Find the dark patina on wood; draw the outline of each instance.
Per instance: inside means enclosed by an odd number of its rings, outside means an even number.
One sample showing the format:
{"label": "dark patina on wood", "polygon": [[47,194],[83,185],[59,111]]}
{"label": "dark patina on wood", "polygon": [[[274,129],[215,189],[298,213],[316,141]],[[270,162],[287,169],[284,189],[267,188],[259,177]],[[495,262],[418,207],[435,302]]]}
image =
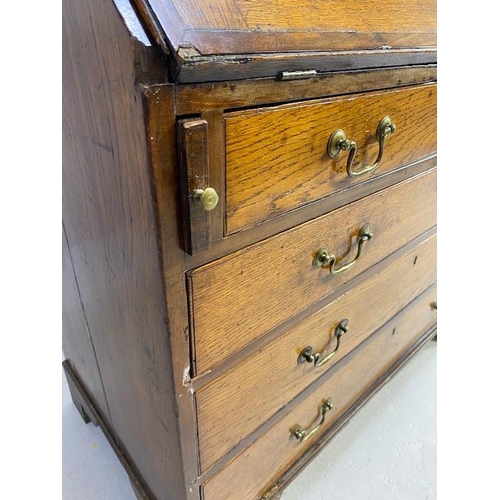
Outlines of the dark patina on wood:
{"label": "dark patina on wood", "polygon": [[[158,500],[182,499],[186,497],[178,438],[175,394],[173,386],[160,259],[159,255],[142,100],[137,86],[136,37],[131,34],[113,3],[90,0],[64,0],[63,5],[63,125],[62,214],[69,252],[79,293],[67,307],[83,309],[86,321],[73,336],[65,329],[64,336],[65,352],[80,378],[85,381],[87,391],[94,388],[75,356],[91,338],[106,400],[106,406],[97,388],[90,395],[103,418],[108,414],[115,438]],[[84,366],[90,367],[91,357]]]}
{"label": "dark patina on wood", "polygon": [[229,80],[277,75],[282,71],[307,70],[326,71],[359,68],[399,66],[406,63],[421,64],[436,62],[436,43],[435,0],[406,0],[403,5],[397,0],[389,0],[383,3],[372,1],[363,2],[346,9],[345,4],[336,2],[316,2],[312,0],[271,0],[263,4],[257,0],[217,0],[209,3],[199,0],[134,0],[146,21],[154,16],[156,23],[149,23],[154,35],[175,61],[176,80],[181,82]]}
{"label": "dark patina on wood", "polygon": [[[284,405],[263,407],[261,420],[228,423],[226,436],[214,420],[224,406],[224,387],[253,382],[252,357],[269,354],[272,343],[289,344],[299,329],[330,303],[350,294],[355,297],[378,276],[386,276],[407,253],[423,247],[435,234],[435,173],[434,120],[412,139],[391,137],[398,151],[385,172],[326,192],[308,181],[308,147],[321,164],[327,149],[309,142],[314,116],[294,121],[295,110],[313,109],[316,118],[332,104],[378,97],[377,115],[394,101],[388,96],[418,94],[415,130],[420,129],[424,115],[435,113],[428,91],[436,80],[435,0],[390,0],[382,6],[371,0],[360,2],[358,18],[341,18],[345,8],[311,0],[270,0],[264,9],[258,0],[63,0],[63,346],[67,359],[64,366],[73,399],[83,419],[100,425],[129,475],[133,491],[140,500],[240,500],[262,496],[276,500],[290,480],[336,431],[328,430],[309,448],[278,457],[275,466],[260,477],[250,476],[266,457],[258,457],[247,467],[248,477],[230,476],[244,454],[254,452],[285,416],[311,413],[300,405],[328,382],[328,369],[317,378],[304,378]],[[415,327],[407,331],[414,343],[395,347],[397,359],[404,360],[431,335],[422,295],[408,304],[433,278],[432,256],[420,252],[421,260],[431,266],[385,312],[374,307],[370,326],[331,371],[342,370],[350,358],[364,360],[375,330],[390,315],[389,326],[404,309]],[[352,259],[358,223],[370,215],[376,235],[352,273],[331,281],[328,271],[313,269],[315,282],[308,275],[317,245],[327,244],[338,255]],[[382,358],[383,376],[359,388],[364,395],[348,407],[330,427],[337,430],[399,365]],[[359,108],[348,123],[373,157],[373,124],[356,120]],[[201,210],[192,193],[209,185],[220,195],[219,204],[210,212]],[[284,161],[278,168],[288,180],[281,184],[263,156],[273,147]],[[272,115],[285,117],[266,134],[258,118]],[[230,443],[208,453],[211,432],[215,431]],[[300,182],[312,195],[304,203],[290,194]],[[288,159],[287,135],[301,137],[294,157]],[[285,207],[273,206],[275,193],[288,197]],[[398,270],[393,277],[395,291],[406,283]],[[345,398],[354,397],[355,387],[343,386]],[[293,164],[301,173],[299,181],[288,173]],[[255,195],[257,209],[244,214]],[[331,119],[325,121],[326,127],[340,127]],[[435,301],[435,286],[425,296]],[[250,189],[241,200],[238,188]],[[344,110],[335,108],[330,114],[340,116]],[[306,261],[302,276],[296,267]]]}

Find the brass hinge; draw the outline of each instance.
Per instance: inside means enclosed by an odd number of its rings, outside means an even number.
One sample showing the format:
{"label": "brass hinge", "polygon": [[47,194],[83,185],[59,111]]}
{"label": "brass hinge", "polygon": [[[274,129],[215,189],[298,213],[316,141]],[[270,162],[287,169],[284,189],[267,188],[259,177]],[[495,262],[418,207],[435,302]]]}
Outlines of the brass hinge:
{"label": "brass hinge", "polygon": [[276,483],[259,499],[262,500],[267,500],[271,499],[276,492],[279,488],[279,483]]}
{"label": "brass hinge", "polygon": [[299,70],[297,71],[282,71],[278,73],[277,78],[278,80],[285,81],[300,79],[306,79],[315,77],[318,74],[316,70]]}

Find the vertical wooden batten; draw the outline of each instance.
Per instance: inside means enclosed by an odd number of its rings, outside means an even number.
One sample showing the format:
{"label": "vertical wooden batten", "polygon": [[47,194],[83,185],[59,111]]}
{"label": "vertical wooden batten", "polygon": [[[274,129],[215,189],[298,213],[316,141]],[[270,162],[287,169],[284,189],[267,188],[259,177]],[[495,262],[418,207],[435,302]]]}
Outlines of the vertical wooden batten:
{"label": "vertical wooden batten", "polygon": [[199,474],[195,409],[195,403],[191,384],[192,368],[190,350],[189,317],[185,286],[186,255],[183,249],[182,238],[182,217],[180,208],[179,175],[177,167],[177,158],[174,104],[174,93],[172,85],[163,85],[145,89],[143,94],[152,178],[154,190],[160,248],[168,323],[168,332],[172,356],[172,370],[175,389],[178,420],[178,430],[181,440],[181,457],[186,485],[187,500],[199,500],[199,488],[193,481]]}

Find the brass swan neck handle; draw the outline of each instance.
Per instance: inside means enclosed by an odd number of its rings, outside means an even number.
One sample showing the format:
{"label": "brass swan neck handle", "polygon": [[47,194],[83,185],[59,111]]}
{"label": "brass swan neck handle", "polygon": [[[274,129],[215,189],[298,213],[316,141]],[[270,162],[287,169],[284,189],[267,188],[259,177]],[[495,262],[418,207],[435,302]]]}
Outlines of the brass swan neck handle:
{"label": "brass swan neck handle", "polygon": [[379,166],[382,160],[384,152],[385,141],[388,136],[396,131],[396,126],[392,121],[390,116],[386,116],[379,122],[376,133],[379,144],[379,152],[376,160],[374,164],[370,166],[365,166],[356,171],[353,168],[354,159],[357,152],[357,143],[348,139],[344,129],[337,129],[329,138],[327,146],[327,153],[333,160],[339,155],[341,151],[349,151],[346,169],[347,173],[350,177],[355,177],[374,172]]}
{"label": "brass swan neck handle", "polygon": [[320,367],[327,363],[336,353],[340,346],[341,337],[348,331],[348,319],[342,319],[339,323],[335,329],[334,333],[327,345],[334,339],[336,339],[336,344],[333,350],[328,354],[321,359],[321,352],[314,353],[311,346],[304,348],[299,355],[297,361],[298,364],[301,364],[305,362],[309,363],[313,363],[315,367]]}
{"label": "brass swan neck handle", "polygon": [[292,429],[290,437],[296,439],[301,442],[308,440],[312,436],[320,429],[323,424],[325,420],[326,413],[333,408],[333,400],[329,397],[322,405],[320,409],[320,421],[314,428],[310,429],[304,429],[299,425],[298,425]]}
{"label": "brass swan neck handle", "polygon": [[337,263],[337,258],[334,254],[330,254],[329,250],[325,247],[320,248],[314,255],[313,263],[313,267],[318,268],[329,268],[330,274],[334,275],[342,273],[348,270],[356,263],[360,256],[362,251],[363,245],[373,237],[369,224],[364,224],[359,231],[356,239],[358,246],[357,254],[351,262],[335,267]]}

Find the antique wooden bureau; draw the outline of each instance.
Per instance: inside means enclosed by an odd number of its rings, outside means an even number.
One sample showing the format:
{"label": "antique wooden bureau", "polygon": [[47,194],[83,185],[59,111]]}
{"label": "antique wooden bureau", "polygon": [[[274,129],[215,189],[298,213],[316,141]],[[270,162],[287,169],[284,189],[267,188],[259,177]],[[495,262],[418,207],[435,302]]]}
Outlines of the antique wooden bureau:
{"label": "antique wooden bureau", "polygon": [[63,330],[64,366],[75,404],[85,421],[100,425],[129,475],[137,497],[146,500],[265,500],[278,498],[297,472],[350,420],[358,408],[436,333],[436,33],[434,0],[358,0],[348,3],[307,0],[63,0]]}

